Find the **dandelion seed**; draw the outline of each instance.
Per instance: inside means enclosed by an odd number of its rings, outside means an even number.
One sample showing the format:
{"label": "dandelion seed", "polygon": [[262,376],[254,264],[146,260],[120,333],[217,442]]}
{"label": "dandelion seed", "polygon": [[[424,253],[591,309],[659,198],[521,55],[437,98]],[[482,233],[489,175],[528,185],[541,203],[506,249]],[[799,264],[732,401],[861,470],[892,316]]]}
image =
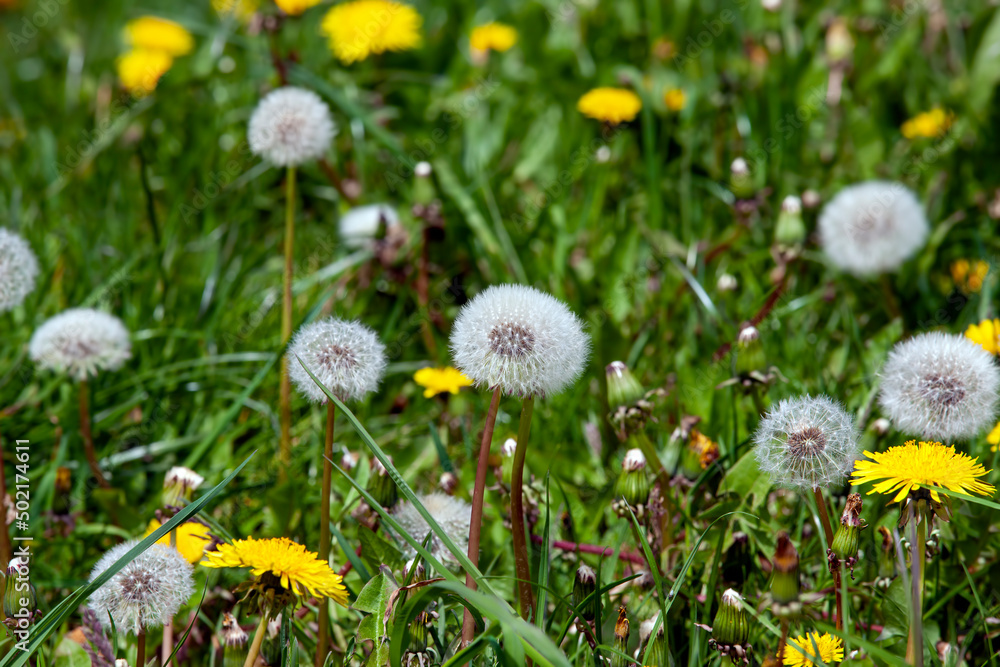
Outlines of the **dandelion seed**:
{"label": "dandelion seed", "polygon": [[580,98],[577,105],[578,110],[585,116],[613,125],[634,120],[642,106],[641,98],[633,92],[627,89],[608,87],[600,87],[591,90]]}
{"label": "dandelion seed", "polygon": [[[191,566],[176,549],[158,544],[154,544],[134,558],[91,595],[89,605],[103,624],[110,617],[118,630],[136,634],[171,622],[181,606],[187,602],[194,590]],[[138,544],[138,540],[123,542],[109,550],[94,566],[89,580],[93,581]]]}
{"label": "dandelion seed", "polygon": [[8,311],[22,304],[25,299],[34,289],[39,269],[37,260],[28,243],[19,235],[4,228],[0,228],[0,313]]}
{"label": "dandelion seed", "polygon": [[[454,544],[462,551],[466,552],[471,518],[471,506],[463,500],[438,492],[434,492],[417,498]],[[423,543],[424,539],[432,532],[428,523],[411,502],[404,502],[395,511],[394,518],[408,535],[419,543]],[[429,542],[428,549],[435,558],[443,562],[454,562],[454,556],[435,533]],[[404,548],[404,554],[411,558],[416,556],[416,550],[406,544]]]}
{"label": "dandelion seed", "polygon": [[761,470],[769,475],[775,485],[806,490],[821,488],[840,482],[847,476],[860,452],[859,435],[852,419],[839,404],[826,396],[814,397],[808,396],[782,400],[762,419],[754,436],[756,457]]}
{"label": "dandelion seed", "polygon": [[393,207],[383,203],[354,207],[341,216],[339,222],[339,233],[346,246],[352,248],[370,247],[378,236],[380,231],[384,229],[387,236],[400,225],[400,217]]}
{"label": "dandelion seed", "polygon": [[881,373],[883,378],[879,403],[896,428],[906,433],[918,434],[928,439],[955,440],[975,436],[993,423],[997,413],[998,391],[1000,387],[1000,374],[990,354],[977,344],[961,336],[931,332],[916,336],[894,346]]}
{"label": "dandelion seed", "polygon": [[323,156],[329,147],[336,130],[328,107],[314,92],[300,88],[288,86],[273,91],[261,100],[250,118],[248,129],[248,139],[251,151],[278,166],[296,166]]}
{"label": "dandelion seed", "polygon": [[523,396],[542,396],[556,394],[574,381],[583,371],[589,351],[589,338],[584,332],[580,320],[560,301],[549,295],[529,287],[508,284],[488,288],[463,307],[455,322],[451,337],[451,347],[456,366],[479,386],[498,388],[505,394]]}
{"label": "dandelion seed", "polygon": [[386,368],[385,348],[374,331],[357,321],[346,321],[334,318],[324,320],[305,325],[296,332],[288,348],[289,376],[300,392],[311,401],[325,403],[328,397],[308,373],[311,372],[325,388],[342,400],[359,400],[378,387]]}
{"label": "dandelion seed", "polygon": [[825,206],[819,217],[818,226],[821,245],[832,263],[840,269],[858,276],[868,276],[895,271],[924,246],[929,232],[929,227],[923,207],[914,194],[901,183],[870,181],[844,188]]}
{"label": "dandelion seed", "polygon": [[34,333],[29,344],[29,356],[43,369],[66,373],[79,382],[103,370],[118,370],[131,355],[131,345],[128,331],[118,318],[103,312],[86,308],[76,308],[64,311],[43,323]]}

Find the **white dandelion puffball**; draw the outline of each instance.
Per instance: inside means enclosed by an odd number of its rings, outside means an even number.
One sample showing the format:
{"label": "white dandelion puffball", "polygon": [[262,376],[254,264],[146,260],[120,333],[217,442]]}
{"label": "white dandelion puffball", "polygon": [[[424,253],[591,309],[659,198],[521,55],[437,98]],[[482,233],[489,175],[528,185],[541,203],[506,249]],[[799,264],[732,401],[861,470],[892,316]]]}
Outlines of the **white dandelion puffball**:
{"label": "white dandelion puffball", "polygon": [[[118,630],[138,634],[142,630],[161,626],[170,622],[181,606],[187,602],[194,590],[192,567],[175,548],[159,544],[153,544],[121,569],[91,595],[89,605],[104,625],[110,616]],[[90,581],[95,579],[138,544],[140,540],[131,540],[109,549],[93,568]]]}
{"label": "white dandelion puffball", "polygon": [[462,308],[457,317],[451,336],[451,346],[455,365],[478,385],[492,389],[498,387],[507,395],[542,396],[558,393],[582,374],[589,353],[590,341],[580,321],[565,304],[550,295],[530,287],[512,284],[489,287]]}
{"label": "white dandelion puffball", "polygon": [[346,246],[353,248],[360,248],[369,245],[377,236],[380,229],[384,225],[387,232],[400,224],[400,219],[396,210],[387,204],[382,203],[356,207],[351,209],[341,216],[339,222],[339,233]]}
{"label": "white dandelion puffball", "polygon": [[825,396],[813,397],[806,396],[782,400],[763,417],[754,436],[755,454],[760,470],[768,474],[775,485],[805,490],[825,487],[842,481],[850,472],[861,451],[858,431],[851,416],[835,401]]}
{"label": "white dandelion puffball", "polygon": [[252,152],[263,157],[276,166],[296,166],[322,156],[329,147],[336,130],[329,108],[315,92],[291,86],[274,90],[261,100],[250,118],[248,130],[248,140]]}
{"label": "white dandelion puffball", "polygon": [[818,225],[821,245],[832,263],[840,269],[861,277],[894,271],[924,246],[929,232],[929,225],[922,205],[912,191],[900,183],[881,181],[870,181],[843,188],[824,208],[819,216]]}
{"label": "white dandelion puffball", "polygon": [[977,344],[962,336],[930,331],[895,345],[881,373],[882,381],[879,403],[896,428],[903,432],[943,441],[970,438],[995,423],[1000,382],[1000,373],[990,354]]}
{"label": "white dandelion puffball", "polygon": [[[464,553],[467,549],[469,528],[471,519],[471,505],[460,499],[438,491],[426,495],[418,496],[420,502],[457,547]],[[428,534],[432,534],[431,528],[412,503],[404,502],[394,511],[394,517],[404,531],[418,543],[422,543]],[[441,561],[454,561],[454,556],[442,543],[437,535],[433,535],[428,545],[428,549],[434,557]],[[409,557],[415,557],[417,552],[407,543],[402,550]]]}
{"label": "white dandelion puffball", "polygon": [[8,311],[20,305],[34,289],[39,269],[37,259],[30,246],[21,236],[4,228],[0,228],[0,313]]}
{"label": "white dandelion puffball", "polygon": [[373,330],[357,321],[346,321],[335,318],[328,319],[305,325],[293,337],[287,352],[289,376],[300,392],[310,400],[320,403],[328,401],[326,395],[304,368],[308,368],[324,387],[343,401],[360,399],[378,387],[387,366],[385,348]]}
{"label": "white dandelion puffball", "polygon": [[84,380],[102,370],[117,370],[131,357],[131,344],[128,330],[118,318],[104,312],[87,308],[74,308],[66,310],[43,323],[34,333],[29,344],[29,356],[42,368],[66,373],[77,380]]}

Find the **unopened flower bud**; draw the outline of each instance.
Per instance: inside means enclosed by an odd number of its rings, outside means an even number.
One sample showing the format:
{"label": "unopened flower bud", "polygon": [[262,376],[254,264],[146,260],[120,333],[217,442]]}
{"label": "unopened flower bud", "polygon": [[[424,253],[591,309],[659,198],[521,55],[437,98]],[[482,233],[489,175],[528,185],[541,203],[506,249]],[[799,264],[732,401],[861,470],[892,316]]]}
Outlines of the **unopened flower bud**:
{"label": "unopened flower bud", "polygon": [[414,167],[414,180],[413,201],[418,204],[429,204],[436,196],[435,188],[432,179],[432,167],[429,162],[423,161],[418,163]]}
{"label": "unopened flower bud", "polygon": [[801,198],[803,206],[807,209],[812,209],[817,207],[821,202],[821,196],[816,190],[808,189],[803,192]]}
{"label": "unopened flower bud", "polygon": [[783,531],[777,535],[777,544],[773,564],[773,574],[771,592],[773,600],[780,605],[788,605],[798,602],[800,590],[799,573],[799,556],[787,533]]}
{"label": "unopened flower bud", "polygon": [[[623,498],[628,505],[634,508],[644,508],[648,500],[650,485],[646,470],[646,460],[641,450],[637,449],[629,449],[622,463],[622,472],[617,483],[616,489],[618,497]],[[623,516],[628,516],[628,509],[622,505],[618,513]],[[635,509],[636,513],[641,516],[639,509]]]}
{"label": "unopened flower bud", "polygon": [[783,201],[775,228],[775,242],[781,246],[791,247],[800,245],[806,238],[806,229],[802,217],[802,203],[798,196],[789,195]]}
{"label": "unopened flower bud", "polygon": [[219,642],[224,648],[224,667],[242,667],[246,659],[248,651],[247,647],[248,637],[247,633],[240,627],[232,613],[224,612],[223,621],[219,638]]}
{"label": "unopened flower bud", "polygon": [[163,504],[170,506],[179,506],[186,503],[192,499],[194,493],[204,481],[203,477],[191,469],[177,466],[170,469],[167,473],[164,480]]}
{"label": "unopened flower bud", "polygon": [[513,465],[513,460],[517,444],[513,438],[509,438],[501,445],[502,481],[505,486],[509,487],[512,479]]}
{"label": "unopened flower bud", "polygon": [[741,329],[737,338],[736,367],[737,375],[746,376],[755,371],[763,370],[766,365],[766,359],[759,331],[755,326],[748,324]]}
{"label": "unopened flower bud", "polygon": [[576,571],[573,588],[572,602],[577,609],[580,618],[588,622],[593,621],[596,617],[598,602],[596,594],[597,588],[596,572],[588,565],[582,564]]}
{"label": "unopened flower bud", "polygon": [[848,497],[845,509],[841,518],[841,524],[833,540],[831,550],[840,561],[848,561],[850,568],[858,553],[861,529],[865,528],[865,523],[860,517],[862,506],[862,500],[860,494],[852,493]]}
{"label": "unopened flower bud", "polygon": [[724,273],[718,277],[716,287],[721,292],[727,292],[735,290],[738,286],[738,281],[734,276],[728,273]]}
{"label": "unopened flower bud", "polygon": [[753,180],[748,164],[744,158],[738,157],[731,163],[730,187],[737,199],[748,199],[753,198],[756,189]]}
{"label": "unopened flower bud", "polygon": [[659,614],[643,622],[640,626],[640,646],[637,658],[646,658],[638,664],[647,664],[652,666],[669,665],[667,657],[666,644],[664,636],[664,627],[661,621],[654,636],[653,630],[659,620]]}
{"label": "unopened flower bud", "polygon": [[399,497],[398,488],[386,469],[377,458],[372,458],[371,471],[367,486],[367,490],[380,505],[385,508],[390,508],[395,505]]}
{"label": "unopened flower bud", "polygon": [[442,473],[439,479],[438,485],[439,489],[448,495],[454,495],[459,483],[458,478],[454,472],[449,471]]}
{"label": "unopened flower bud", "polygon": [[853,51],[854,46],[854,42],[847,25],[847,21],[843,17],[838,17],[832,21],[827,31],[826,38],[826,51],[827,57],[831,64],[837,64],[849,59]]}
{"label": "unopened flower bud", "polygon": [[871,427],[872,430],[876,435],[881,436],[885,435],[891,428],[891,422],[886,418],[882,417],[873,421]]}
{"label": "unopened flower bud", "polygon": [[608,397],[608,402],[612,411],[620,407],[633,405],[644,396],[645,392],[644,388],[633,375],[625,363],[618,361],[614,361],[606,366],[606,373]]}
{"label": "unopened flower bud", "polygon": [[3,611],[8,623],[12,621],[19,624],[20,621],[25,620],[29,623],[34,621],[36,606],[36,597],[35,588],[31,581],[28,559],[20,557],[15,557],[9,562],[4,579]]}
{"label": "unopened flower bud", "polygon": [[734,589],[728,589],[723,593],[721,603],[712,627],[713,638],[718,645],[725,646],[744,646],[748,641],[750,628],[746,611],[743,606],[741,596]]}
{"label": "unopened flower bud", "polygon": [[629,622],[626,615],[626,607],[622,604],[619,608],[619,615],[614,628],[615,641],[614,646],[618,651],[612,656],[611,663],[612,667],[632,667],[632,662],[625,656],[626,654],[629,636]]}

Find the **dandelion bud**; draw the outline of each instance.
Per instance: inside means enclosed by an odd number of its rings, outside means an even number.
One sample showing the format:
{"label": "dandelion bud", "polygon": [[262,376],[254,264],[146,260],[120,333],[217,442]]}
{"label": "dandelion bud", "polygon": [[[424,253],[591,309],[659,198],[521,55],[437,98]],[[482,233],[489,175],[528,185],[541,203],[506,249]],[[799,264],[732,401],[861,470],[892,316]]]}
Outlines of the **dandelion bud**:
{"label": "dandelion bud", "polygon": [[224,646],[224,667],[242,667],[247,657],[247,649],[248,635],[239,625],[231,613],[226,612],[223,616],[222,626],[218,642]]}
{"label": "dandelion bud", "polygon": [[371,474],[368,481],[367,490],[381,506],[388,509],[393,507],[399,499],[398,488],[386,469],[379,460],[373,458]]}
{"label": "dandelion bud", "polygon": [[167,472],[164,481],[163,504],[170,506],[178,506],[191,500],[194,492],[204,482],[204,478],[194,471],[184,467],[177,466],[172,468]]}
{"label": "dandelion bud", "polygon": [[572,600],[574,605],[577,609],[579,615],[584,621],[592,622],[596,617],[598,599],[595,594],[597,587],[596,573],[589,565],[583,564],[577,570],[574,582]]}
{"label": "dandelion bud", "polygon": [[415,203],[427,205],[434,199],[436,194],[432,179],[432,167],[429,162],[423,161],[417,164],[414,168],[414,180],[413,199]]}
{"label": "dandelion bud", "polygon": [[614,361],[606,366],[606,371],[608,398],[609,407],[613,410],[623,406],[631,406],[644,396],[645,390],[632,374],[626,364],[620,361]]}
{"label": "dandelion bud", "polygon": [[831,549],[837,559],[848,562],[848,566],[852,567],[857,557],[859,545],[860,531],[865,527],[865,523],[860,517],[862,506],[862,500],[860,494],[852,493],[848,497],[845,509],[841,518],[841,525],[834,538]]}
{"label": "dandelion bud", "polygon": [[755,193],[755,189],[752,176],[748,164],[744,158],[738,157],[731,163],[730,185],[731,189],[738,199],[745,199],[752,198]]}
{"label": "dandelion bud", "polygon": [[264,660],[267,665],[278,665],[282,664],[282,648],[279,635],[282,618],[282,614],[279,613],[268,621],[267,627],[264,638],[261,645],[260,656]]}
{"label": "dandelion bud", "polygon": [[423,610],[415,616],[410,626],[411,648],[418,652],[426,648],[428,645],[430,637],[429,630],[438,614]]}
{"label": "dandelion bud", "polygon": [[34,620],[36,605],[35,586],[30,582],[28,562],[26,558],[16,557],[9,562],[4,582],[3,610],[8,622],[17,622],[25,618],[29,624]]}
{"label": "dandelion bud", "polygon": [[766,365],[766,359],[759,331],[755,326],[748,324],[741,329],[737,339],[736,369],[737,374],[744,377],[755,371],[762,371]]}
{"label": "dandelion bud", "polygon": [[808,209],[816,208],[822,201],[819,193],[816,190],[808,189],[803,192],[801,200],[804,207]]}
{"label": "dandelion bud", "polygon": [[775,242],[782,246],[798,246],[806,239],[806,229],[801,215],[802,203],[798,196],[789,195],[783,201],[775,229]]}
{"label": "dandelion bud", "polygon": [[716,288],[721,292],[727,292],[734,291],[738,286],[738,282],[735,276],[728,273],[723,273],[717,278]]}
{"label": "dandelion bud", "polygon": [[741,646],[747,643],[749,636],[749,624],[746,612],[742,604],[742,599],[738,592],[732,589],[728,589],[723,593],[721,604],[713,624],[713,638],[717,644],[724,646]]}
{"label": "dandelion bud", "polygon": [[826,53],[831,64],[837,64],[849,59],[853,51],[854,46],[854,42],[849,30],[845,19],[838,17],[831,22],[826,35]]}
{"label": "dandelion bud", "polygon": [[879,553],[878,578],[885,582],[891,581],[896,575],[896,559],[895,546],[892,534],[886,526],[880,526],[878,530],[881,537]]}
{"label": "dandelion bud", "polygon": [[629,635],[629,622],[626,615],[626,607],[622,604],[619,608],[619,615],[614,629],[615,641],[614,646],[618,652],[612,656],[611,667],[631,667],[631,661],[624,657],[626,653]]}
{"label": "dandelion bud", "polygon": [[777,544],[773,564],[773,576],[771,588],[771,592],[774,602],[780,605],[790,605],[798,602],[800,589],[799,574],[799,556],[787,533],[783,531],[777,535]]}
{"label": "dandelion bud", "polygon": [[513,467],[513,459],[516,448],[516,442],[513,438],[509,438],[501,445],[502,469],[502,482],[505,486],[509,487],[511,483]]}
{"label": "dandelion bud", "polygon": [[[617,483],[616,492],[618,497],[623,499],[630,506],[634,508],[637,517],[641,517],[649,495],[650,486],[646,470],[646,459],[640,449],[630,449],[626,454],[622,464],[622,472]],[[627,516],[629,511],[623,503],[615,509],[620,516]]]}
{"label": "dandelion bud", "polygon": [[646,664],[654,666],[667,665],[668,664],[663,622],[660,623],[655,636],[653,636],[653,630],[660,616],[658,615],[643,622],[640,626],[640,649],[637,658],[646,658],[638,664]]}
{"label": "dandelion bud", "polygon": [[448,471],[441,474],[438,485],[439,489],[447,495],[454,495],[459,483],[459,480],[455,472]]}

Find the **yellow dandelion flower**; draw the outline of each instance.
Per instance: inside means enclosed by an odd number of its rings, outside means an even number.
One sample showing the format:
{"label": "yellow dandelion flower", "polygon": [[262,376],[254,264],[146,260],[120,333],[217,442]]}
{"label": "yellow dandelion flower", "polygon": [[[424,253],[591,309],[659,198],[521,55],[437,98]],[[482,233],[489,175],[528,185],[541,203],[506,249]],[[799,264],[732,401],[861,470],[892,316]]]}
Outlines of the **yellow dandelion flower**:
{"label": "yellow dandelion flower", "polygon": [[491,22],[486,24],[474,27],[470,37],[470,47],[473,51],[484,52],[491,50],[499,52],[506,52],[517,42],[518,32],[512,27],[503,23]]}
{"label": "yellow dandelion flower", "polygon": [[212,6],[215,11],[222,16],[231,15],[241,21],[246,22],[254,15],[259,8],[259,0],[212,0]]}
{"label": "yellow dandelion flower", "polygon": [[664,95],[664,101],[668,110],[676,112],[680,111],[685,107],[686,101],[686,94],[684,90],[680,88],[674,88],[666,91]]}
{"label": "yellow dandelion flower", "polygon": [[117,59],[117,72],[123,86],[135,95],[142,96],[154,90],[161,76],[169,70],[173,62],[173,58],[168,54],[162,51],[154,51],[140,49],[130,51]]}
{"label": "yellow dandelion flower", "polygon": [[144,16],[127,23],[125,28],[126,40],[133,50],[156,51],[162,52],[172,57],[182,56],[188,53],[193,49],[194,43],[191,34],[182,26],[172,21],[154,16]]}
{"label": "yellow dandelion flower", "polygon": [[1000,319],[988,319],[976,324],[970,325],[965,332],[965,337],[976,343],[989,353],[995,356],[1000,350]]}
{"label": "yellow dandelion flower", "polygon": [[472,380],[456,369],[450,366],[442,368],[421,368],[414,375],[414,381],[420,386],[425,388],[424,397],[429,398],[444,393],[458,394],[460,389],[472,385]]}
{"label": "yellow dandelion flower", "polygon": [[300,595],[310,594],[317,597],[327,597],[346,606],[348,599],[346,590],[342,584],[342,577],[334,572],[327,563],[319,559],[316,553],[307,551],[305,547],[286,538],[260,539],[249,537],[243,540],[237,540],[230,544],[220,544],[217,551],[206,552],[201,564],[211,568],[250,568],[251,573],[259,579],[269,575],[280,582],[281,587],[292,593]]}
{"label": "yellow dandelion flower", "polygon": [[987,442],[991,445],[991,452],[997,452],[1000,447],[1000,421],[997,424],[986,437]]}
{"label": "yellow dandelion flower", "polygon": [[395,52],[412,49],[420,46],[422,17],[412,6],[390,0],[355,0],[334,6],[325,16],[320,29],[329,39],[331,48],[335,56],[345,64],[363,60],[373,54],[380,54],[388,51]]}
{"label": "yellow dandelion flower", "polygon": [[642,105],[640,98],[631,90],[609,87],[601,87],[589,91],[578,100],[577,109],[584,115],[613,125],[623,122],[632,121],[641,109]]}
{"label": "yellow dandelion flower", "polygon": [[[187,521],[176,528],[176,548],[186,560],[192,564],[198,563],[202,558],[205,548],[209,545],[211,540],[208,527],[197,522]],[[161,523],[154,519],[149,524],[143,537],[147,537],[160,527]],[[170,546],[171,540],[169,532],[156,543]]]}
{"label": "yellow dandelion flower", "polygon": [[982,260],[977,260],[973,263],[966,259],[961,259],[954,262],[950,265],[950,271],[953,282],[960,291],[966,294],[977,293],[981,291],[985,279],[989,271],[989,264]]}
{"label": "yellow dandelion flower", "polygon": [[984,476],[989,472],[975,459],[955,450],[954,446],[945,446],[938,442],[916,442],[912,440],[881,453],[863,452],[870,460],[856,460],[851,482],[854,487],[869,482],[877,482],[869,493],[896,494],[892,502],[898,502],[905,498],[910,492],[921,488],[930,490],[934,501],[941,501],[936,489],[945,489],[962,493],[992,496],[996,490],[993,486],[977,479]]}
{"label": "yellow dandelion flower", "polygon": [[297,16],[302,14],[308,9],[319,4],[323,0],[275,0],[275,4],[287,15]]}
{"label": "yellow dandelion flower", "polygon": [[720,454],[718,444],[694,428],[691,432],[688,445],[698,456],[699,464],[702,470],[706,469],[715,461],[719,458]]}
{"label": "yellow dandelion flower", "polygon": [[814,658],[818,658],[826,665],[831,665],[844,659],[843,640],[828,633],[822,635],[813,632],[806,635],[800,635],[786,645],[783,664],[787,667],[814,667],[819,662],[813,662]]}
{"label": "yellow dandelion flower", "polygon": [[931,138],[939,136],[949,129],[954,119],[953,114],[940,108],[936,108],[929,111],[919,114],[903,123],[901,130],[903,136],[909,139],[920,138]]}

